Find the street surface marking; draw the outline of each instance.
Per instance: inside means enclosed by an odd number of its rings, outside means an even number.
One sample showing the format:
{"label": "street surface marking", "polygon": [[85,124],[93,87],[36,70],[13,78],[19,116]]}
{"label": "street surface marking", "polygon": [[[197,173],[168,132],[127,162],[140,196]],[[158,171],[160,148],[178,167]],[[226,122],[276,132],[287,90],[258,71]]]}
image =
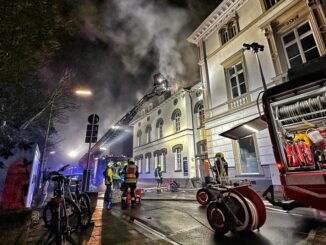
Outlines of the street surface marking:
{"label": "street surface marking", "polygon": [[181,243],[178,243],[170,239],[162,233],[159,232],[155,230],[141,222],[135,219],[134,218],[133,223],[136,225],[142,228],[148,232],[159,238],[164,240],[174,245],[178,245]]}

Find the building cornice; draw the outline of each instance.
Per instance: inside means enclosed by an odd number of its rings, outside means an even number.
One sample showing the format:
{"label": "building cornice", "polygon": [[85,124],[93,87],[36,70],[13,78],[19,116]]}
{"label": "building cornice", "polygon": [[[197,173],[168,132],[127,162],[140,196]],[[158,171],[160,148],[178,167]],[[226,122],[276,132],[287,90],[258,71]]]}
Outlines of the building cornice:
{"label": "building cornice", "polygon": [[248,1],[246,0],[224,0],[204,21],[187,39],[188,42],[195,44],[198,46],[200,41],[205,39],[214,31],[220,28],[220,26],[224,24],[225,20],[227,19],[246,2]]}

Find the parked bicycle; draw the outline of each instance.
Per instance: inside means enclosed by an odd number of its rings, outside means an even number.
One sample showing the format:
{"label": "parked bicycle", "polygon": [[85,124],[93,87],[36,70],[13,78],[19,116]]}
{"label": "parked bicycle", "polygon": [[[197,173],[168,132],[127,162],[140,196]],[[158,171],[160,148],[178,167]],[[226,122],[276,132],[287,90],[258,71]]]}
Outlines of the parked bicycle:
{"label": "parked bicycle", "polygon": [[[80,189],[79,180],[75,180],[70,177],[65,177],[64,182],[64,184],[65,196],[71,200],[74,201],[80,210],[81,219],[81,223],[80,224],[82,228],[86,228],[89,226],[91,219],[91,215],[90,200],[87,194],[82,192],[80,192]],[[51,217],[48,213],[49,213],[49,206],[45,206],[44,210],[43,211],[43,218],[46,224],[48,224],[52,221],[50,221]],[[71,184],[72,180],[76,181],[75,182],[75,190],[73,193],[71,190],[72,185]],[[69,165],[65,165],[65,166],[61,168],[61,169],[57,171],[59,172],[63,171],[69,167]]]}
{"label": "parked bicycle", "polygon": [[46,180],[50,180],[54,182],[55,186],[53,196],[43,209],[43,217],[46,227],[49,227],[50,233],[45,243],[45,244],[49,244],[53,242],[58,245],[66,244],[67,240],[72,232],[76,231],[81,224],[81,218],[80,209],[74,201],[69,198],[65,196],[65,183],[66,177],[58,172],[64,171],[69,165],[67,165],[56,171],[50,172],[46,178]]}
{"label": "parked bicycle", "polygon": [[168,191],[174,192],[178,192],[179,191],[180,185],[173,179],[164,179],[162,185],[162,187],[166,187]]}

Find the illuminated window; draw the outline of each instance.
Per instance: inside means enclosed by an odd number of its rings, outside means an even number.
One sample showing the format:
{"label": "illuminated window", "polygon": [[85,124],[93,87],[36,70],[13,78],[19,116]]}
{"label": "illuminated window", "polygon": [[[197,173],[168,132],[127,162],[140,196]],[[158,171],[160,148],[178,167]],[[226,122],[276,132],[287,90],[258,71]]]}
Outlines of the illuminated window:
{"label": "illuminated window", "polygon": [[146,143],[150,143],[151,141],[151,127],[149,124],[146,128]]}
{"label": "illuminated window", "polygon": [[142,159],[141,158],[137,160],[138,172],[141,173],[142,171]]}
{"label": "illuminated window", "polygon": [[238,142],[240,157],[241,173],[244,174],[250,173],[251,174],[259,174],[259,169],[257,156],[255,143],[254,138],[254,136],[250,135],[252,136],[245,137],[238,140]]}
{"label": "illuminated window", "polygon": [[176,148],[174,153],[175,155],[175,171],[180,171],[181,169],[181,163],[182,165],[181,156],[181,148]]}
{"label": "illuminated window", "polygon": [[180,118],[181,116],[179,112],[177,114],[176,112],[175,119],[175,128],[176,132],[179,132],[180,130]]}
{"label": "illuminated window", "polygon": [[146,173],[150,173],[150,157],[148,156],[146,156],[145,161],[145,169]]}
{"label": "illuminated window", "polygon": [[157,128],[157,138],[159,139],[163,138],[163,125],[164,123],[162,118],[160,118],[157,122],[156,126]]}
{"label": "illuminated window", "polygon": [[320,56],[309,22],[307,22],[294,29],[282,36],[282,40],[286,55],[289,67],[293,67],[307,62],[307,61],[311,60]]}

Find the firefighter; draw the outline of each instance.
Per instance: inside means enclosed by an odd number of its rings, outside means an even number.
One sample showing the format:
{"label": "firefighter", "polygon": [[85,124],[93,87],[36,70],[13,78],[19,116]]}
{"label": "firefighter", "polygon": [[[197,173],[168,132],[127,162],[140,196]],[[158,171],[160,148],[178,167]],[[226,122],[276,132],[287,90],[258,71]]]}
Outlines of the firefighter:
{"label": "firefighter", "polygon": [[161,187],[163,180],[161,168],[160,164],[158,164],[157,167],[154,172],[154,175],[157,182],[157,193],[160,193],[161,191]]}
{"label": "firefighter", "polygon": [[124,168],[128,165],[128,162],[126,161],[124,161],[123,164],[122,168],[121,168],[119,173],[121,182],[121,186],[120,189],[123,190],[124,180],[124,176],[123,172]]}
{"label": "firefighter", "polygon": [[105,185],[106,185],[106,189],[104,197],[104,207],[108,209],[111,209],[112,207],[112,191],[113,173],[113,164],[114,163],[110,162],[107,164],[107,168],[106,168],[103,173]]}
{"label": "firefighter", "polygon": [[128,165],[124,167],[123,172],[122,170],[122,175],[124,175],[124,183],[122,196],[121,200],[121,204],[122,208],[126,208],[128,204],[127,205],[127,200],[128,190],[130,187],[131,202],[131,206],[134,207],[136,202],[135,197],[135,191],[137,184],[137,180],[139,175],[138,171],[138,167],[136,166],[133,158],[129,158],[128,161]]}
{"label": "firefighter", "polygon": [[120,180],[121,182],[120,176],[121,166],[121,162],[119,161],[117,161],[115,165],[115,167],[113,173],[113,188],[116,189],[120,189]]}
{"label": "firefighter", "polygon": [[228,165],[224,157],[224,154],[221,152],[217,152],[215,156],[215,164],[213,167],[213,173],[214,171],[216,175],[216,179],[217,183],[220,183],[220,179],[223,182],[223,180],[225,180],[224,182],[228,182]]}

